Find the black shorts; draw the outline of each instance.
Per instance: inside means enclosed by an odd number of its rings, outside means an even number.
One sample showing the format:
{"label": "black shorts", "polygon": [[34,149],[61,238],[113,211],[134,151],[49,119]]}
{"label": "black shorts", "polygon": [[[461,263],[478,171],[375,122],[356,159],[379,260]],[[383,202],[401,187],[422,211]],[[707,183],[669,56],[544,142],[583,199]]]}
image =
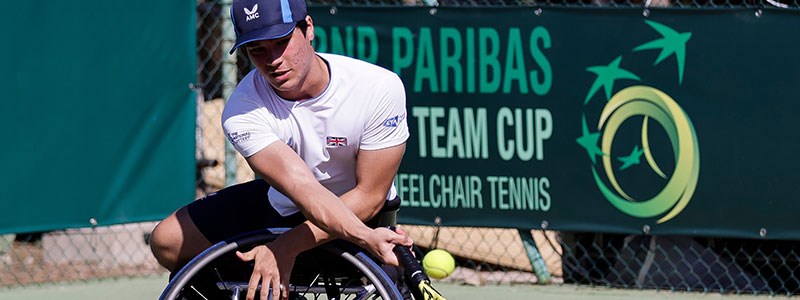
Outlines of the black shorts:
{"label": "black shorts", "polygon": [[270,187],[264,180],[257,179],[252,181],[231,186],[192,202],[187,207],[188,214],[201,233],[213,244],[217,243],[247,232],[268,228],[291,228],[303,223],[307,219],[299,212],[285,217],[280,215],[271,205],[268,199],[267,193]]}

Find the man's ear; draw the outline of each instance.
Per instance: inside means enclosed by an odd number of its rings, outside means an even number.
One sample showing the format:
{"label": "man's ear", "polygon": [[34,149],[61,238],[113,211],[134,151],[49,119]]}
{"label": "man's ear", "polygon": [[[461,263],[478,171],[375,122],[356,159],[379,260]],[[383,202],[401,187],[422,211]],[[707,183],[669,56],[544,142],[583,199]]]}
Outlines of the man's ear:
{"label": "man's ear", "polygon": [[305,34],[309,41],[312,42],[315,38],[313,21],[311,17],[312,16],[307,15],[305,18],[307,25],[305,30]]}

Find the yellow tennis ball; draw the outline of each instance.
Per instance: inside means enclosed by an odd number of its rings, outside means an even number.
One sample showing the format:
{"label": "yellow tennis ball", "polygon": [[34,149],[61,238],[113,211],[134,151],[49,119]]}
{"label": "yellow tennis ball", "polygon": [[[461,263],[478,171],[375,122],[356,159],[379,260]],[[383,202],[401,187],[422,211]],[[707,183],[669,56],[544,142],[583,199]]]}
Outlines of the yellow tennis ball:
{"label": "yellow tennis ball", "polygon": [[425,273],[429,276],[436,279],[443,279],[451,275],[455,268],[455,261],[451,254],[444,250],[436,249],[427,253],[424,257],[422,263]]}

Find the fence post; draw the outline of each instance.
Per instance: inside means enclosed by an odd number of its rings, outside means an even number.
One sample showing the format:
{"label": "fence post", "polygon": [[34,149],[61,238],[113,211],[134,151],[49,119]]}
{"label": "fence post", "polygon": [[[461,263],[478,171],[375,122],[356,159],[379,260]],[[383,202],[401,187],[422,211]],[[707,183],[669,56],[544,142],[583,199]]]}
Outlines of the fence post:
{"label": "fence post", "polygon": [[[229,55],[227,54],[228,50],[232,48],[235,40],[236,39],[233,26],[229,12],[232,4],[229,0],[222,3],[222,13],[219,15],[223,16],[222,33],[222,42],[221,47],[223,52],[222,77],[222,92],[224,101],[227,102],[235,87],[237,82],[237,58],[236,53]],[[238,168],[236,156],[236,151],[226,136],[225,149],[225,186],[230,186],[237,183],[237,170]]]}
{"label": "fence post", "polygon": [[551,277],[547,269],[547,266],[538,250],[530,230],[522,229],[517,229],[520,237],[522,241],[523,246],[529,259],[534,272],[538,280],[537,283],[542,284],[546,284],[550,282]]}

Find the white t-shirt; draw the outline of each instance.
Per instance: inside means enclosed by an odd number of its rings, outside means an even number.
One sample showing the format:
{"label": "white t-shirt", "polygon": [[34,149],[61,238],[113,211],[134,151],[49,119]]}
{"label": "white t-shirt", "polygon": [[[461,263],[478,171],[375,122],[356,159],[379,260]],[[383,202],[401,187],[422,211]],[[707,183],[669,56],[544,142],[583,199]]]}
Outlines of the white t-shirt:
{"label": "white t-shirt", "polygon": [[[330,73],[330,83],[320,95],[311,99],[296,101],[285,100],[278,96],[256,69],[244,77],[229,99],[222,116],[223,128],[229,140],[244,157],[249,157],[273,143],[279,141],[287,144],[302,158],[318,181],[338,197],[356,186],[355,163],[358,149],[377,150],[402,144],[409,136],[406,115],[405,91],[401,80],[396,74],[372,64],[344,56],[320,53],[320,57],[328,62]],[[286,216],[300,211],[287,196],[271,188],[269,192],[270,203],[281,215]],[[386,199],[393,199],[396,195],[396,189],[393,183]]]}

